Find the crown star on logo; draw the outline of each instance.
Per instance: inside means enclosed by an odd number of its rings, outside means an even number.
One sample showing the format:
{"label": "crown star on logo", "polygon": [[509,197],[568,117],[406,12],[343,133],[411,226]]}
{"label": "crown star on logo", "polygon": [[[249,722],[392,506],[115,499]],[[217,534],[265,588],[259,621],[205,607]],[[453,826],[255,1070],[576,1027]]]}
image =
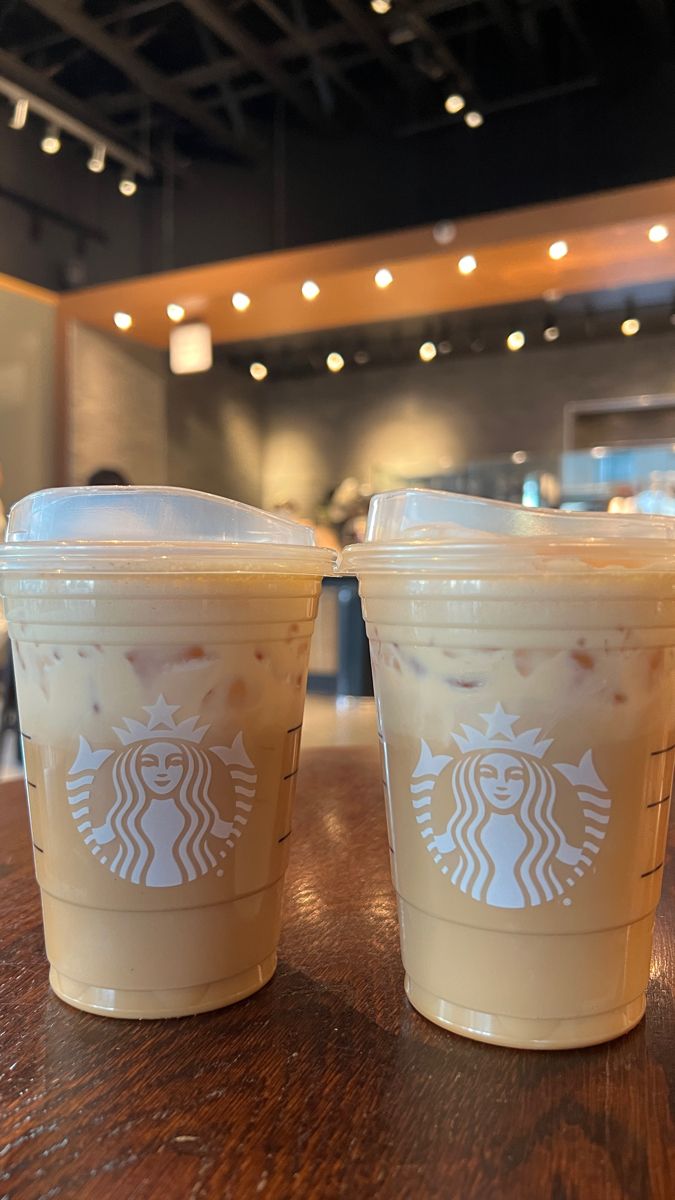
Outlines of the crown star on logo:
{"label": "crown star on logo", "polygon": [[209,728],[208,724],[197,727],[198,716],[187,718],[177,723],[173,715],[181,706],[168,704],[161,694],[152,706],[144,706],[144,711],[150,715],[147,723],[129,718],[124,718],[125,729],[114,727],[114,732],[124,746],[143,741],[155,741],[162,736],[181,739],[193,743],[199,743]]}
{"label": "crown star on logo", "polygon": [[479,714],[486,726],[485,733],[467,724],[462,724],[465,736],[456,733],[452,735],[460,750],[465,753],[472,751],[487,749],[519,751],[541,759],[552,743],[552,739],[539,739],[541,728],[529,729],[517,735],[512,727],[520,720],[519,716],[506,713],[501,704],[497,704],[492,712]]}

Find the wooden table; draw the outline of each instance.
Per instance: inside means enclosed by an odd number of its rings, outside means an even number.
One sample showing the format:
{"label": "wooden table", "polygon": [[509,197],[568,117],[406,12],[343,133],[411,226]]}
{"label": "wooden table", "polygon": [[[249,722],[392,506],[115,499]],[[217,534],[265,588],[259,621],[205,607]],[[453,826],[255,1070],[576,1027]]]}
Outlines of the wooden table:
{"label": "wooden table", "polygon": [[404,1000],[376,751],[354,748],[311,750],[302,761],[279,971],[260,993],[230,1009],[180,1021],[126,1023],[82,1014],[64,1005],[49,992],[22,790],[18,784],[0,788],[0,1037],[0,1199],[39,1200],[118,1197],[122,1200],[285,1200],[290,1197],[474,1200],[670,1200],[675,1195],[672,1108],[675,1097],[674,955],[675,879],[672,856],[658,925],[647,1018],[633,1033],[613,1043],[590,1050],[550,1053],[513,1051],[462,1040],[427,1023]]}

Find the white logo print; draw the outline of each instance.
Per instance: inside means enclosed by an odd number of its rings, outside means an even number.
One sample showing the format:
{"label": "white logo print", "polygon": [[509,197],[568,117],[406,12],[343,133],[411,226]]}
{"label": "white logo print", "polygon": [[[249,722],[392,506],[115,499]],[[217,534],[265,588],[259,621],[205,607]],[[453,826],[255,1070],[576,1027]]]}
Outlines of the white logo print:
{"label": "white logo print", "polygon": [[[599,851],[610,817],[611,799],[594,766],[590,749],[577,764],[555,763],[550,768],[544,761],[554,741],[540,738],[540,727],[515,734],[513,727],[521,719],[497,705],[493,712],[481,714],[486,732],[467,725],[452,735],[461,756],[434,755],[423,739],[410,791],[419,832],[439,869],[465,894],[498,908],[522,908],[564,897],[562,904],[572,903],[565,895],[588,870]],[[574,796],[573,823],[578,835],[570,841],[564,827],[571,824],[569,807],[560,803],[561,787]],[[449,816],[443,832],[435,833],[434,817],[442,805],[444,821]],[[451,763],[449,784],[438,797],[440,778]]]}
{"label": "white logo print", "polygon": [[[161,695],[154,704],[143,709],[150,716],[146,723],[124,717],[125,728],[113,729],[123,748],[94,750],[83,737],[67,778],[68,801],[73,819],[93,855],[119,878],[151,887],[170,887],[191,881],[214,869],[222,876],[221,861],[233,850],[251,813],[257,774],[244,746],[241,731],[230,746],[200,747],[211,726],[207,724],[197,727],[198,717],[189,717],[177,723],[174,717],[180,706],[167,704]],[[104,797],[115,796],[106,811],[97,795],[97,773],[106,762]],[[215,773],[218,797],[225,796],[227,812],[220,813],[211,796]]]}

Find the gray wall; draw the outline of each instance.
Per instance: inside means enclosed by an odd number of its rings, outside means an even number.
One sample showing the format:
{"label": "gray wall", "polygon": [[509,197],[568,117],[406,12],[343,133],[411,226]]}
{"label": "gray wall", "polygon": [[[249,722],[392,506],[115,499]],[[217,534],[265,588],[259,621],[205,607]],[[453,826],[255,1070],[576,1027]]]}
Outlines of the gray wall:
{"label": "gray wall", "polygon": [[165,356],[160,352],[72,323],[68,331],[66,383],[68,403],[67,432],[67,480],[74,484],[84,484],[92,472],[104,466],[118,469],[135,484],[161,484],[168,481],[167,370]]}
{"label": "gray wall", "polygon": [[220,494],[256,505],[260,503],[261,481],[261,418],[254,385],[246,378],[217,363],[210,372],[198,375],[169,377],[168,397],[169,479],[172,484]]}
{"label": "gray wall", "polygon": [[311,379],[264,384],[264,432],[261,499],[265,507],[292,498],[308,514],[329,488],[350,474],[374,488],[395,485],[401,477],[430,474],[474,460],[524,449],[535,452],[562,449],[562,412],[566,401],[675,391],[675,333],[565,347],[558,345],[474,357],[438,359],[431,364],[392,369],[346,369],[339,375],[321,374]]}
{"label": "gray wall", "polygon": [[40,299],[5,289],[0,282],[0,463],[4,469],[4,482],[0,496],[6,507],[26,494],[55,482],[53,454],[53,419],[55,306],[46,299]]}

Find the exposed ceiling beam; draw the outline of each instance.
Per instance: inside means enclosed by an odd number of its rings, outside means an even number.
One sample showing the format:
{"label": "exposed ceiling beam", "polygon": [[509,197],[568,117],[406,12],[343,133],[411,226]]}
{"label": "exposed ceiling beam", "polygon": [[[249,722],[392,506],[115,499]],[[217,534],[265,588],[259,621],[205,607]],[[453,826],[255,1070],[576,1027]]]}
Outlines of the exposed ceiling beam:
{"label": "exposed ceiling beam", "polygon": [[[16,86],[18,93],[25,92],[43,101],[45,105],[70,117],[75,124],[86,130],[92,130],[111,147],[115,146],[115,156],[146,177],[153,175],[153,168],[147,157],[143,156],[120,140],[120,130],[108,121],[91,102],[82,102],[39,72],[16,59],[6,51],[0,49],[0,74]],[[43,116],[47,119],[54,119],[45,109]]]}
{"label": "exposed ceiling beam", "polygon": [[[98,22],[103,27],[113,25],[122,20],[126,20],[167,7],[174,0],[134,0],[113,12],[102,17]],[[24,43],[15,44],[10,47],[11,51],[21,57],[67,44],[70,40],[70,35],[61,30],[34,38]]]}
{"label": "exposed ceiling beam", "polygon": [[121,71],[149,98],[169,109],[206,135],[213,144],[240,155],[247,155],[247,148],[211,114],[169,78],[164,76],[127,46],[126,42],[105,30],[85,13],[81,8],[63,0],[25,0],[28,4]]}
{"label": "exposed ceiling beam", "polygon": [[518,19],[505,0],[485,0],[487,8],[499,30],[508,48],[516,63],[524,66],[531,71],[537,67],[537,61],[518,24]]}
{"label": "exposed ceiling beam", "polygon": [[368,47],[376,59],[380,61],[402,86],[409,90],[411,86],[411,76],[401,61],[391,49],[387,41],[382,37],[372,21],[372,14],[353,0],[329,0],[331,5],[348,25]]}
{"label": "exposed ceiling beam", "polygon": [[[588,75],[577,79],[535,89],[511,96],[499,101],[483,103],[481,109],[484,115],[496,114],[588,90],[599,86],[599,78],[595,75]],[[405,137],[415,135],[421,132],[426,132],[461,121],[461,114],[455,118],[444,115],[435,116],[426,120],[412,121],[396,129],[397,135]]]}
{"label": "exposed ceiling beam", "polygon": [[447,75],[451,75],[459,88],[477,99],[477,92],[474,80],[467,69],[420,11],[414,1],[400,0],[399,7],[403,10],[408,25],[413,32],[432,49],[437,61]]}
{"label": "exposed ceiling beam", "polygon": [[240,24],[223,11],[223,7],[210,0],[182,0],[185,7],[238,55],[241,60],[268,80],[277,92],[285,98],[310,123],[315,124],[317,117],[316,107],[306,93],[279,65],[267,49],[248,34]]}

